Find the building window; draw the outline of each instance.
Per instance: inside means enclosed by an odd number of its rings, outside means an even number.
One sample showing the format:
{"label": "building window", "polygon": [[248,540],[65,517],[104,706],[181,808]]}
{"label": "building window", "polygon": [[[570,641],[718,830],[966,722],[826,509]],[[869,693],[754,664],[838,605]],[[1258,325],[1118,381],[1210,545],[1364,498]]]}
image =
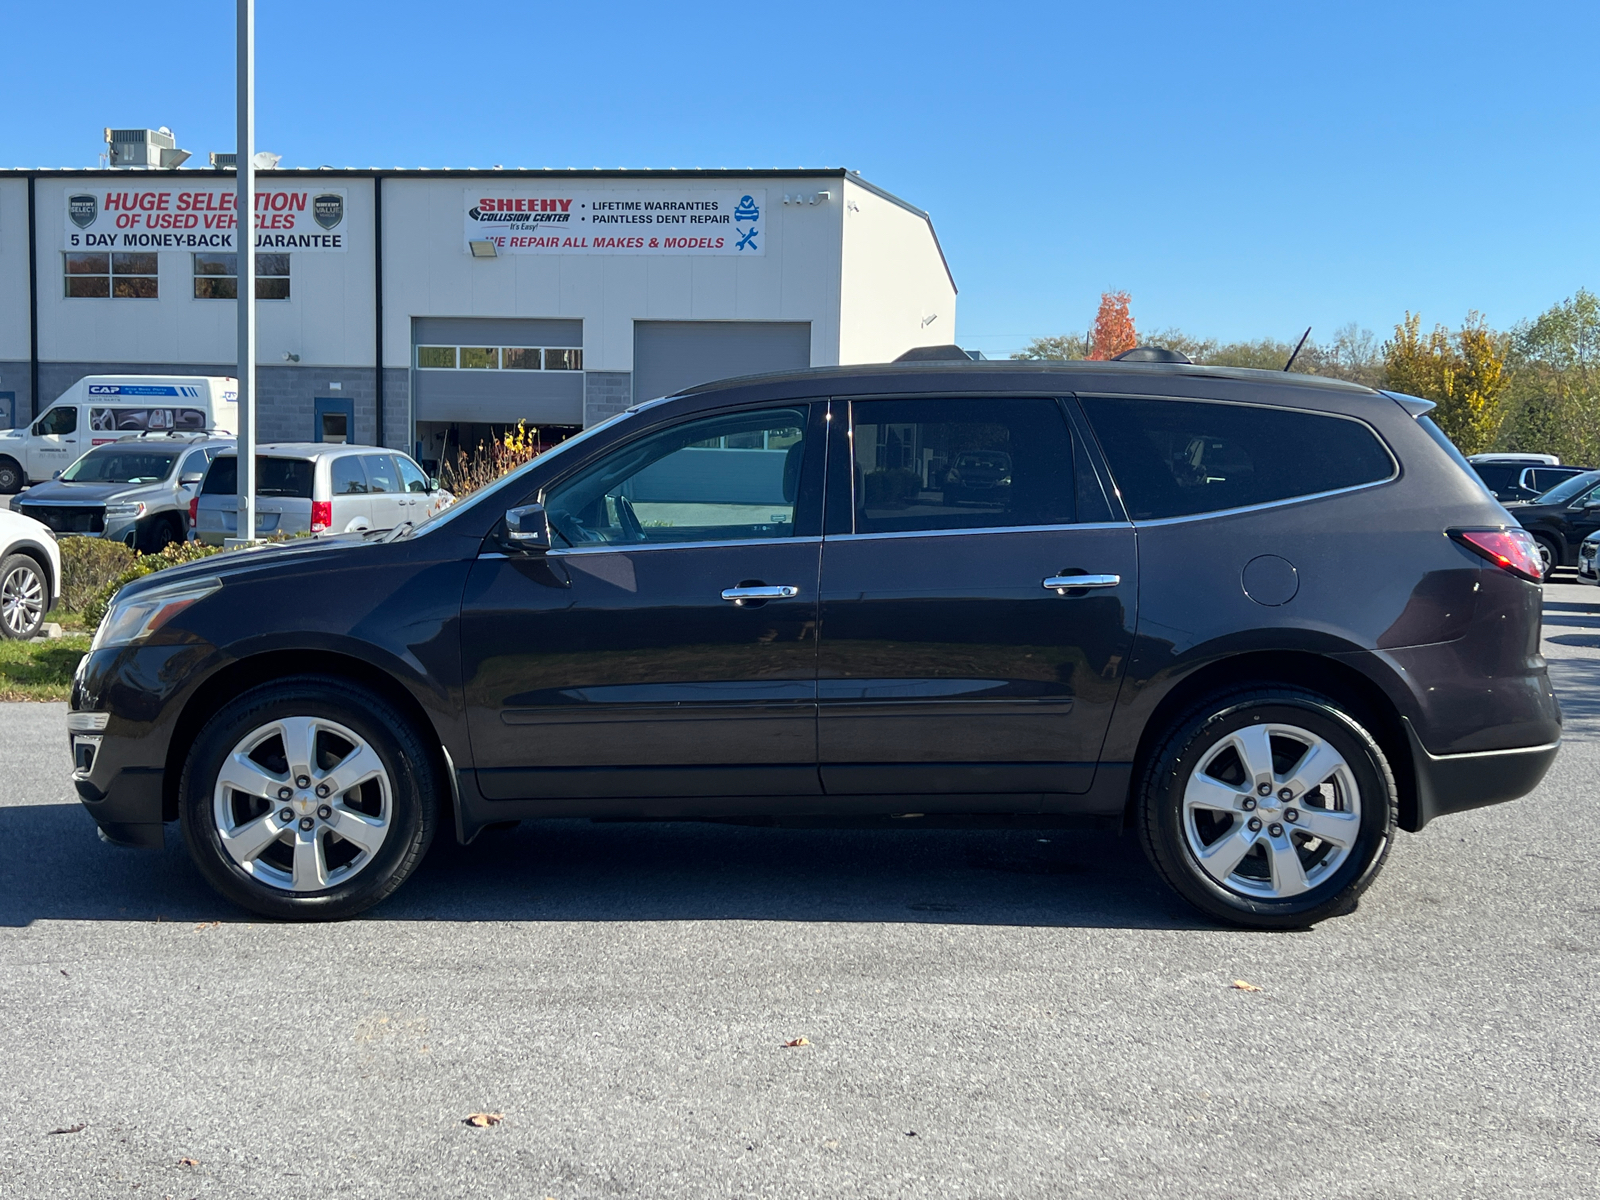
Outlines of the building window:
{"label": "building window", "polygon": [[[232,300],[237,299],[237,255],[222,253],[193,253],[194,298]],[[290,298],[290,255],[275,253],[257,253],[255,257],[256,267],[255,295],[258,300],[286,300]]]}
{"label": "building window", "polygon": [[158,257],[156,253],[133,252],[65,252],[64,259],[65,294],[68,298],[158,298]]}
{"label": "building window", "polygon": [[423,369],[582,370],[582,349],[576,348],[416,346],[416,367]]}

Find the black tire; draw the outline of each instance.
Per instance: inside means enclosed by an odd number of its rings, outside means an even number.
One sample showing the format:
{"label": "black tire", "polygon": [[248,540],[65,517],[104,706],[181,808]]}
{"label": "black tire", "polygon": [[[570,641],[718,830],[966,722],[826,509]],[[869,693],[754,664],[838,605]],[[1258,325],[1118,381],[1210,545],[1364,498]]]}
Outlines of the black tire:
{"label": "black tire", "polygon": [[8,457],[0,457],[0,495],[11,495],[20,492],[25,483],[24,474],[19,464],[14,460]]}
{"label": "black tire", "polygon": [[50,603],[50,584],[45,571],[36,560],[26,554],[13,554],[0,561],[0,636],[15,640],[27,640],[39,635]]}
{"label": "black tire", "polygon": [[[225,706],[203,727],[187,757],[180,786],[180,820],[190,855],[202,874],[222,895],[253,912],[286,920],[332,920],[350,917],[382,901],[402,884],[419,865],[434,836],[439,811],[437,784],[428,748],[413,725],[388,700],[337,678],[306,676],[286,679],[250,690]],[[255,878],[224,848],[215,795],[219,771],[241,740],[276,720],[305,718],[331,722],[362,738],[380,759],[389,785],[386,834],[367,862],[348,877],[322,889],[296,892]],[[298,842],[297,825],[323,813],[304,788],[281,810],[276,799],[267,802],[265,813],[288,812],[303,794],[314,807],[283,826],[283,833]],[[310,837],[319,841],[330,861],[342,843],[319,825]],[[329,797],[331,801],[361,803],[358,790]],[[230,804],[252,804],[248,794],[229,791]],[[259,856],[280,855],[284,842],[278,840]],[[285,775],[285,788],[294,782]]]}
{"label": "black tire", "polygon": [[184,540],[173,519],[165,515],[151,519],[136,537],[136,549],[139,554],[156,554],[168,545]]}
{"label": "black tire", "polygon": [[[1138,825],[1145,851],[1159,874],[1190,904],[1221,922],[1257,929],[1298,929],[1352,910],[1383,864],[1393,840],[1398,799],[1393,774],[1381,748],[1363,726],[1334,700],[1309,691],[1283,686],[1261,685],[1220,693],[1199,704],[1174,723],[1150,757],[1138,787]],[[1310,819],[1273,793],[1258,801],[1247,783],[1232,784],[1254,812],[1226,818],[1233,823],[1201,847],[1207,851],[1236,835],[1241,843],[1257,838],[1238,870],[1267,871],[1268,879],[1259,885],[1270,890],[1272,846],[1289,845],[1300,860],[1316,863],[1305,874],[1320,873],[1310,888],[1292,896],[1253,894],[1240,888],[1252,882],[1230,871],[1226,882],[1209,875],[1192,844],[1183,796],[1197,768],[1206,764],[1209,779],[1216,780],[1206,756],[1233,734],[1266,723],[1297,728],[1325,741],[1342,757],[1360,810],[1349,817],[1350,846],[1341,852],[1333,843],[1318,842],[1289,821]],[[1293,738],[1270,740],[1276,778],[1280,760],[1289,774],[1296,766]],[[1249,818],[1267,818],[1263,828],[1271,837],[1245,831]],[[1312,785],[1307,798],[1324,801],[1320,786]]]}
{"label": "black tire", "polygon": [[1561,565],[1561,552],[1558,543],[1549,534],[1534,534],[1534,539],[1538,546],[1543,560],[1543,580],[1547,581],[1552,577],[1557,566]]}

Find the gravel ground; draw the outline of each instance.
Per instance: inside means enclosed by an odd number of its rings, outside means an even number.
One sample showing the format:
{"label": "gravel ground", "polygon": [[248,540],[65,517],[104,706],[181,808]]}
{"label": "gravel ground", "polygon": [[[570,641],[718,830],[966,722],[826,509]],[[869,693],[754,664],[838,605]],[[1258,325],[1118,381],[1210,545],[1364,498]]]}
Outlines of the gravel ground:
{"label": "gravel ground", "polygon": [[[209,893],[170,832],[161,854],[103,846],[70,794],[61,705],[0,705],[0,1022],[0,1196],[303,1196],[750,1197],[1492,1197],[1600,1195],[1600,1056],[1594,1031],[1600,948],[1600,828],[1600,591],[1563,584],[1547,589],[1547,646],[1568,717],[1568,744],[1542,789],[1521,803],[1448,818],[1402,840],[1357,913],[1301,934],[1258,935],[1210,927],[1162,889],[1132,843],[1105,834],[779,831],[686,825],[528,824],[465,849],[442,844],[395,899],[364,920],[320,928],[258,922]],[[472,1112],[504,1113],[493,1129],[462,1125]]]}

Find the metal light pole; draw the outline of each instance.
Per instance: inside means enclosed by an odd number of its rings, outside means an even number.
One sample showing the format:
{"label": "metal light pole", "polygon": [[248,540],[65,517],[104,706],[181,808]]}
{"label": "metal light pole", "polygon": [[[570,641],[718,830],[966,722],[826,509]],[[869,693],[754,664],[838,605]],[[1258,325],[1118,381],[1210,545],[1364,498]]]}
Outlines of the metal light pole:
{"label": "metal light pole", "polygon": [[237,0],[237,55],[236,246],[238,423],[237,438],[237,498],[236,543],[254,542],[256,533],[255,504],[256,481],[255,428],[256,352],[254,230],[255,169],[253,160],[254,128],[254,0]]}

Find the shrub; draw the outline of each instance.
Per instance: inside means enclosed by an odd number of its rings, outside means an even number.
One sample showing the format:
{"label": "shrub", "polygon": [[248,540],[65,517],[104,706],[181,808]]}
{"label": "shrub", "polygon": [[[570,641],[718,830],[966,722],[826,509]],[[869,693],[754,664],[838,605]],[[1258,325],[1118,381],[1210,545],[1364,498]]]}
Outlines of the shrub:
{"label": "shrub", "polygon": [[85,625],[92,628],[98,626],[111,600],[122,587],[136,579],[165,568],[194,561],[222,552],[222,548],[210,546],[197,542],[172,543],[157,553],[136,557],[121,571],[102,586],[82,608]]}
{"label": "shrub", "polygon": [[60,551],[62,563],[61,604],[65,610],[81,612],[97,593],[119,575],[130,568],[136,559],[135,553],[122,542],[90,537],[71,537],[60,540]]}
{"label": "shrub", "polygon": [[537,457],[548,448],[542,441],[539,429],[528,427],[524,422],[490,443],[480,442],[473,456],[460,450],[443,462],[440,468],[440,483],[459,500],[497,481],[507,474]]}

